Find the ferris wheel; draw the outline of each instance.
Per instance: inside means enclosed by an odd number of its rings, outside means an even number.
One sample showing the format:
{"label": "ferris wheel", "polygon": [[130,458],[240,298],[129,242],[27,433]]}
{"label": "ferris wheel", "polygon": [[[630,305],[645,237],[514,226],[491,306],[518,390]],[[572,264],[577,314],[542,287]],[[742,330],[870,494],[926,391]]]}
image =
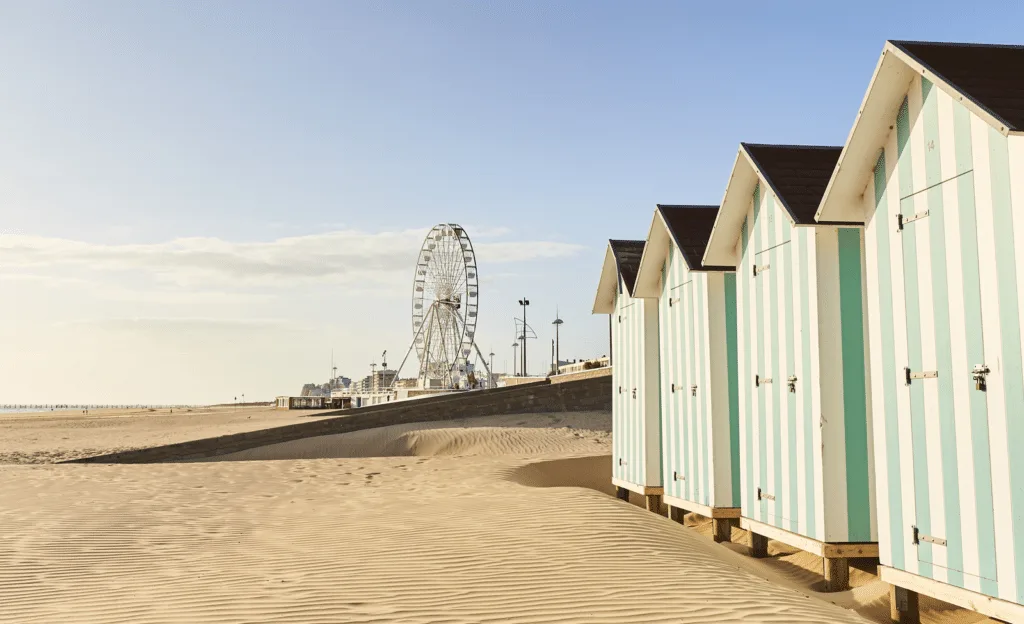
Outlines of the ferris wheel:
{"label": "ferris wheel", "polygon": [[419,363],[419,385],[423,387],[438,386],[453,388],[468,375],[467,365],[474,350],[480,353],[475,341],[478,312],[479,284],[476,257],[470,238],[464,229],[456,224],[438,224],[431,229],[424,240],[416,262],[412,298],[412,329],[415,337],[409,351],[415,348]]}

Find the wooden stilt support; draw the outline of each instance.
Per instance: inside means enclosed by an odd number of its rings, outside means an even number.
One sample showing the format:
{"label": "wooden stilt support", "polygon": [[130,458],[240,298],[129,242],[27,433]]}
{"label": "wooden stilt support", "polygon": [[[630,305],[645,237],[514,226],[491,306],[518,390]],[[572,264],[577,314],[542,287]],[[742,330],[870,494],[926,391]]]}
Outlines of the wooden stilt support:
{"label": "wooden stilt support", "polygon": [[660,513],[661,500],[661,496],[658,494],[649,494],[645,495],[646,503],[646,509],[655,513]]}
{"label": "wooden stilt support", "polygon": [[618,499],[628,502],[629,500],[629,490],[623,487],[617,487],[616,491],[616,495]]}
{"label": "wooden stilt support", "polygon": [[752,557],[761,558],[768,556],[768,538],[748,530],[750,553]]}
{"label": "wooden stilt support", "polygon": [[719,543],[724,542],[731,542],[731,531],[733,523],[732,519],[724,518],[712,518],[713,537],[714,541]]}
{"label": "wooden stilt support", "polygon": [[826,591],[833,592],[846,591],[849,587],[849,559],[844,557],[828,558],[823,558],[824,577],[826,582]]}
{"label": "wooden stilt support", "polygon": [[894,623],[905,624],[920,624],[919,597],[918,593],[894,585],[890,585],[890,615],[891,619]]}
{"label": "wooden stilt support", "polygon": [[668,507],[669,513],[669,518],[677,523],[684,524],[685,510],[670,505],[666,507]]}

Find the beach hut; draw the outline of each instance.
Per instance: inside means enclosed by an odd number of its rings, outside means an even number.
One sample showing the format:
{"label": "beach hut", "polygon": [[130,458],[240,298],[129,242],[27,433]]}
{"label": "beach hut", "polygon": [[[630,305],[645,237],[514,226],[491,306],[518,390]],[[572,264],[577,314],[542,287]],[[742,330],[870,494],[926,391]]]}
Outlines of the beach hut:
{"label": "beach hut", "polygon": [[660,382],[663,499],[671,508],[698,513],[712,519],[715,541],[730,541],[731,526],[739,516],[739,419],[737,377],[736,276],[734,267],[705,266],[702,260],[719,206],[681,206],[657,205],[632,295],[657,302],[660,349]]}
{"label": "beach hut", "polygon": [[613,482],[621,499],[628,500],[630,490],[646,498],[647,509],[659,511],[662,484],[658,378],[658,350],[659,346],[658,313],[656,302],[633,297],[632,292],[644,247],[644,241],[610,240],[607,250],[592,312],[610,315],[613,400]]}
{"label": "beach hut", "polygon": [[749,531],[753,556],[765,556],[769,537],[823,557],[826,585],[833,591],[848,587],[849,558],[877,555],[865,345],[865,312],[862,291],[863,230],[852,223],[843,227],[815,222],[814,215],[840,153],[840,147],[792,146],[741,144],[702,262],[710,266],[736,266],[737,300],[741,508],[741,526]]}
{"label": "beach hut", "polygon": [[919,592],[1008,621],[1024,622],[1024,381],[1021,341],[1024,299],[1024,48],[1020,47],[887,41],[845,147],[816,215],[821,221],[865,223],[867,299],[881,578],[893,585],[894,619],[914,622]]}

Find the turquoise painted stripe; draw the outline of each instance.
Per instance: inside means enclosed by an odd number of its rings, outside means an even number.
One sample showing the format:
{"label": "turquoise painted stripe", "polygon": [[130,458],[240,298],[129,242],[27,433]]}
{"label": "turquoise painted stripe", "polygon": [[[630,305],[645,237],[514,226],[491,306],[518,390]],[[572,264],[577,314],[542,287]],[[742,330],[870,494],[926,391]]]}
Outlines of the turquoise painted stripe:
{"label": "turquoise painted stripe", "polygon": [[[932,534],[930,515],[930,493],[928,487],[928,463],[925,428],[924,400],[923,383],[919,381],[911,384],[909,390],[910,396],[912,441],[914,460],[915,504],[915,524],[924,534]],[[909,105],[905,99],[897,117],[897,136],[899,179],[900,204],[901,214],[915,214],[915,204],[913,192],[911,149],[909,145],[910,126]],[[902,230],[906,316],[907,320],[920,318],[920,305],[918,288],[917,251],[915,227],[911,226]],[[917,323],[907,322],[908,365],[912,371],[922,371],[924,367],[922,357],[921,332]],[[922,541],[918,546],[919,574],[928,578],[933,578],[932,561],[932,544]]]}
{"label": "turquoise painted stripe", "polygon": [[687,313],[688,335],[688,374],[684,391],[687,408],[687,412],[689,463],[690,468],[687,477],[688,500],[699,501],[699,446],[700,442],[699,417],[696,400],[690,395],[689,386],[697,382],[696,333],[695,318],[697,313],[696,308],[696,297],[695,286],[691,280],[692,276],[688,271],[687,276],[688,283],[684,288],[687,294],[687,307],[683,310]]}
{"label": "turquoise painted stripe", "polygon": [[697,291],[697,302],[696,321],[698,329],[698,361],[700,365],[697,372],[699,376],[698,388],[699,411],[701,422],[701,442],[703,450],[703,464],[701,468],[701,500],[706,506],[711,503],[709,483],[709,473],[711,469],[711,447],[709,443],[709,432],[710,422],[708,404],[708,396],[710,392],[710,385],[706,373],[708,365],[706,353],[707,318],[704,312],[704,302],[708,286],[706,273],[694,273],[694,286]]}
{"label": "turquoise painted stripe", "polygon": [[[757,367],[756,374],[763,376],[765,372],[764,307],[764,274],[754,277],[755,300],[751,311],[754,317],[757,351]],[[759,471],[756,485],[764,490],[770,485],[766,482],[767,468],[766,427],[766,393],[763,386],[754,389],[758,394],[757,418],[759,423],[757,441],[759,452]],[[763,263],[756,254],[763,247],[761,231],[763,227],[760,206],[760,197],[754,207],[754,264]],[[762,499],[757,506],[758,512],[757,518],[762,521],[767,521],[766,499]]]}
{"label": "turquoise painted stripe", "polygon": [[928,79],[922,79],[922,114],[925,143],[929,147],[924,154],[927,192],[926,199],[929,216],[921,225],[928,228],[930,239],[929,249],[932,272],[932,305],[933,309],[936,368],[940,373],[937,381],[939,404],[938,420],[940,432],[942,488],[946,539],[947,582],[963,588],[963,548],[961,523],[953,380],[947,371],[952,371],[952,350],[949,313],[950,304],[945,247],[945,224],[940,153],[944,146],[940,141],[938,115],[938,93]]}
{"label": "turquoise painted stripe", "polygon": [[902,508],[902,490],[903,484],[900,466],[899,431],[899,416],[897,404],[897,379],[895,357],[892,347],[894,343],[894,313],[891,274],[893,270],[890,259],[890,229],[895,223],[894,215],[890,214],[885,196],[887,183],[885,154],[883,150],[876,164],[874,172],[874,185],[876,210],[872,226],[877,240],[878,290],[880,315],[879,324],[881,340],[882,377],[884,381],[879,391],[883,393],[884,413],[875,416],[875,422],[884,423],[887,474],[881,477],[886,479],[888,494],[888,514],[890,538],[889,560],[885,559],[885,551],[882,552],[882,563],[891,565],[896,568],[906,570],[904,547],[908,529],[904,524]]}
{"label": "turquoise painted stripe", "polygon": [[807,524],[807,535],[819,539],[824,537],[818,533],[816,510],[816,491],[814,445],[814,431],[818,424],[818,420],[813,408],[811,342],[813,328],[810,322],[810,290],[809,247],[812,243],[814,230],[810,228],[798,229],[800,274],[800,301],[802,325],[801,329],[802,341],[802,379],[808,380],[801,385],[804,395],[804,410],[802,415],[805,437],[806,492]]}
{"label": "turquoise painted stripe", "polygon": [[[967,334],[967,362],[985,362],[981,303],[980,273],[975,198],[975,181],[973,171],[974,165],[970,113],[961,103],[953,102],[956,174],[968,173],[957,178],[957,205],[960,232],[964,315]],[[979,565],[982,593],[998,597],[993,497],[987,402],[985,392],[971,389],[970,394],[970,414],[974,475],[974,483]]]}
{"label": "turquoise painted stripe", "polygon": [[[752,341],[750,331],[750,311],[753,307],[751,299],[751,257],[752,253],[749,249],[749,215],[744,221],[741,231],[742,255],[737,281],[742,289],[743,299],[743,306],[737,310],[742,320],[745,344],[743,351],[744,364],[743,369],[744,377],[738,382],[747,385],[748,389],[745,393],[744,409],[742,415],[742,424],[745,434],[745,444],[746,472],[745,476],[746,494],[741,512],[745,517],[756,518],[754,473],[753,468],[753,443],[752,428],[753,410],[752,393],[755,389],[752,384],[751,355],[749,347]],[[755,189],[755,204],[757,197],[757,190]]]}
{"label": "turquoise painted stripe", "polygon": [[[1024,406],[1024,369],[1022,365],[1020,323],[1017,294],[1018,285],[1016,271],[1013,220],[1010,185],[1010,171],[1007,138],[994,128],[989,128],[989,150],[994,221],[1000,325],[1002,334],[1002,359],[1007,429],[1004,443],[1008,445],[1010,470],[1011,506],[1014,536],[1024,536],[1024,455],[1019,448],[1019,442],[1024,439],[1024,421],[1020,416],[1021,406]],[[1024,539],[1014,539],[1014,560],[1024,563]],[[1017,602],[1024,602],[1024,573],[1017,573]]]}
{"label": "turquoise painted stripe", "polygon": [[867,397],[863,315],[861,257],[861,230],[853,228],[838,228],[838,255],[840,282],[841,346],[843,371],[844,423],[847,483],[848,537],[849,541],[871,541],[870,512],[872,503],[869,492],[868,451],[866,403]]}
{"label": "turquoise painted stripe", "polygon": [[664,397],[662,418],[666,421],[666,438],[663,443],[668,460],[663,473],[665,491],[670,495],[675,495],[674,482],[672,473],[676,468],[676,462],[674,452],[674,442],[676,435],[674,412],[674,398],[671,392],[672,374],[675,361],[675,337],[671,312],[672,308],[667,305],[671,292],[673,268],[674,247],[670,241],[668,256],[664,265],[663,274],[662,294],[659,300],[659,308],[662,314],[662,357],[667,358],[668,366],[662,368],[662,393]]}
{"label": "turquoise painted stripe", "polygon": [[781,424],[781,389],[784,383],[780,363],[780,350],[778,325],[779,315],[779,282],[780,256],[778,248],[774,248],[776,243],[775,228],[775,219],[781,218],[776,208],[774,195],[769,194],[767,198],[767,235],[766,246],[773,249],[763,256],[761,261],[768,263],[770,267],[767,276],[768,302],[771,326],[767,326],[768,320],[766,315],[766,331],[770,337],[771,369],[773,383],[766,389],[771,398],[771,410],[766,419],[768,426],[773,432],[772,440],[773,446],[772,452],[774,480],[771,490],[775,497],[772,513],[775,525],[786,529],[785,516],[783,511],[786,495],[782,486],[783,463],[781,443],[783,434]]}
{"label": "turquoise painted stripe", "polygon": [[[682,372],[683,346],[682,324],[679,305],[672,305],[673,348],[675,354],[673,362],[676,366],[672,380],[677,386],[676,391],[672,395],[672,418],[675,425],[675,435],[672,442],[676,457],[674,469],[681,474],[686,474],[683,468],[682,431],[683,412],[679,400],[679,377]],[[678,249],[673,246],[672,261],[672,287],[679,285],[682,273],[681,260]],[[677,496],[683,496],[682,483],[677,481],[673,488]],[[670,295],[675,296],[676,291],[672,291]]]}
{"label": "turquoise painted stripe", "polygon": [[[788,394],[788,376],[797,374],[795,319],[793,308],[794,304],[794,295],[792,249],[796,232],[795,228],[790,231],[789,242],[782,247],[782,273],[784,300],[784,325],[786,329],[785,344],[788,371],[781,371],[787,379],[785,390]],[[787,516],[790,525],[789,530],[799,532],[799,508],[798,503],[801,495],[798,482],[798,461],[796,395],[792,394],[787,401],[789,453],[787,458],[790,486],[786,495],[789,500],[789,510]],[[798,378],[798,383],[807,381]]]}
{"label": "turquoise painted stripe", "polygon": [[739,409],[738,374],[737,306],[736,295],[736,275],[728,272],[724,277],[726,328],[726,348],[728,376],[730,455],[731,466],[732,488],[729,505],[740,505],[740,480],[741,475],[740,466]]}

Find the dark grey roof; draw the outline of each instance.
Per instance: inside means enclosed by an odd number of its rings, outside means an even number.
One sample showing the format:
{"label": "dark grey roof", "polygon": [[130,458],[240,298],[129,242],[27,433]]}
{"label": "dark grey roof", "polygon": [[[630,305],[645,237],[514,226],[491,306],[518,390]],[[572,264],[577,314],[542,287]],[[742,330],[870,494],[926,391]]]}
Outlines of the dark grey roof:
{"label": "dark grey roof", "polygon": [[666,224],[673,241],[680,250],[690,270],[734,270],[734,267],[704,267],[702,261],[719,209],[718,205],[668,205],[658,204],[657,207]]}
{"label": "dark grey roof", "polygon": [[842,150],[841,147],[823,146],[769,145],[742,143],[745,149],[769,183],[795,223],[805,225],[818,225],[814,217]]}
{"label": "dark grey roof", "polygon": [[632,294],[645,244],[644,240],[609,240],[609,241],[619,274],[624,278],[627,291]]}
{"label": "dark grey roof", "polygon": [[982,107],[1004,122],[1009,130],[1024,130],[1024,46],[962,43],[891,41],[891,43],[916,60]]}

